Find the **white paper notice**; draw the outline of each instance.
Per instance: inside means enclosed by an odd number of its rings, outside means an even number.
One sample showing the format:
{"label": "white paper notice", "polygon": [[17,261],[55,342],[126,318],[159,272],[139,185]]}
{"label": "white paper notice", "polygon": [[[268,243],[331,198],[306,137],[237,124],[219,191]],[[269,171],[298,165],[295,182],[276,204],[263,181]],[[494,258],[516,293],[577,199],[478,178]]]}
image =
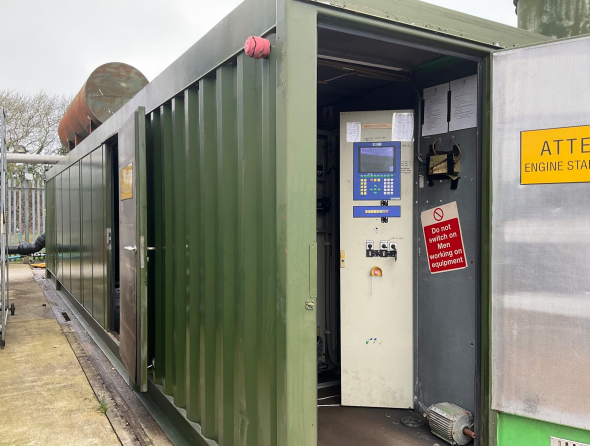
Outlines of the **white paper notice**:
{"label": "white paper notice", "polygon": [[347,134],[346,138],[347,142],[360,142],[361,138],[361,123],[359,122],[348,122],[347,125]]}
{"label": "white paper notice", "polygon": [[426,136],[444,133],[448,132],[447,112],[448,114],[448,99],[449,83],[440,85],[424,89],[424,123],[422,129],[422,135]]}
{"label": "white paper notice", "polygon": [[451,116],[449,126],[449,131],[459,130],[469,128],[477,127],[477,108],[478,104],[477,89],[477,75],[467,77],[450,82],[451,96]]}
{"label": "white paper notice", "polygon": [[411,113],[394,113],[393,116],[392,128],[393,126],[392,135],[392,141],[413,141],[414,123],[414,115]]}

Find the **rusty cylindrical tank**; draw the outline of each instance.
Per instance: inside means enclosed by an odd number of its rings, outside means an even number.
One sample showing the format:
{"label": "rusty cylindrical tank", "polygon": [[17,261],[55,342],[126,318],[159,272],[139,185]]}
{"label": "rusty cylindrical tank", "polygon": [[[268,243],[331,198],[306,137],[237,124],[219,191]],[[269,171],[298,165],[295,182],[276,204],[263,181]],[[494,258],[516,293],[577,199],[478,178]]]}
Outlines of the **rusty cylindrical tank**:
{"label": "rusty cylindrical tank", "polygon": [[590,1],[586,0],[514,0],[514,3],[517,8],[518,22],[518,27],[533,32],[545,35],[556,39],[576,36],[590,33]]}
{"label": "rusty cylindrical tank", "polygon": [[103,123],[142,89],[148,82],[147,78],[137,69],[125,63],[111,62],[100,66],[94,70],[68,107],[59,124],[58,131],[61,142],[66,147],[73,147],[87,136],[95,128]]}

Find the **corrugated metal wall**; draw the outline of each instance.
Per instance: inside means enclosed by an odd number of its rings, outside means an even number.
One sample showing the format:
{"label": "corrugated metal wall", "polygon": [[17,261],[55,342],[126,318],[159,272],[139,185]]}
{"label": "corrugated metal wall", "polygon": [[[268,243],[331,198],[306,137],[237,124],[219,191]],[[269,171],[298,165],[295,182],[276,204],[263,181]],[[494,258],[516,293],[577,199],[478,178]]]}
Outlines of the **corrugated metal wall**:
{"label": "corrugated metal wall", "polygon": [[[201,423],[203,435],[225,445],[245,445],[260,446],[277,444],[277,320],[280,308],[277,280],[276,131],[276,60],[252,60],[241,53],[232,63],[218,68],[211,77],[204,78],[148,115],[148,148],[153,168],[147,177],[153,177],[153,230],[149,244],[156,247],[153,289],[149,290],[154,310],[153,319],[155,378],[178,407],[185,408],[189,419]],[[48,267],[68,291],[106,328],[107,314],[106,251],[105,229],[107,203],[105,177],[107,166],[106,146],[102,146],[48,181],[50,206],[55,208],[55,221],[47,222],[58,256],[51,249]]]}
{"label": "corrugated metal wall", "polygon": [[81,283],[81,271],[80,252],[81,230],[80,195],[80,160],[69,168],[70,180],[69,192],[70,220],[70,286],[69,290],[82,304]]}
{"label": "corrugated metal wall", "polygon": [[154,208],[155,283],[155,378],[178,407],[186,408],[188,419],[201,423],[203,436],[217,440],[220,445],[277,445],[277,345],[276,340],[278,305],[276,250],[276,219],[275,114],[276,64],[274,60],[253,60],[241,54],[233,64],[217,68],[214,77],[205,78],[149,115],[154,161]]}
{"label": "corrugated metal wall", "polygon": [[46,195],[46,262],[47,268],[52,272],[56,271],[56,257],[55,253],[56,247],[56,228],[55,197],[55,187],[56,181],[51,180],[46,183],[45,189]]}
{"label": "corrugated metal wall", "polygon": [[103,145],[47,182],[47,191],[48,209],[52,209],[47,219],[48,258],[47,267],[67,291],[75,297],[103,327],[107,328],[106,240],[105,236],[107,224],[105,211],[106,177],[106,148]]}

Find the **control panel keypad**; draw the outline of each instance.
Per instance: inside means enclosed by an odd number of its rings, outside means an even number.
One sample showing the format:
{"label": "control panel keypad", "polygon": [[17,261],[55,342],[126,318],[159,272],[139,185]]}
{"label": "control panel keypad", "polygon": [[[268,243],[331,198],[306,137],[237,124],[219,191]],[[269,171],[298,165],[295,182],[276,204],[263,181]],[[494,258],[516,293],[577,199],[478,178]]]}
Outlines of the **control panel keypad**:
{"label": "control panel keypad", "polygon": [[359,191],[361,196],[372,195],[376,195],[383,191],[384,195],[392,195],[394,192],[394,175],[386,174],[370,174],[366,175],[361,175],[360,184],[360,189]]}
{"label": "control panel keypad", "polygon": [[394,179],[392,178],[385,178],[384,181],[384,191],[385,195],[389,195],[393,194],[394,190]]}

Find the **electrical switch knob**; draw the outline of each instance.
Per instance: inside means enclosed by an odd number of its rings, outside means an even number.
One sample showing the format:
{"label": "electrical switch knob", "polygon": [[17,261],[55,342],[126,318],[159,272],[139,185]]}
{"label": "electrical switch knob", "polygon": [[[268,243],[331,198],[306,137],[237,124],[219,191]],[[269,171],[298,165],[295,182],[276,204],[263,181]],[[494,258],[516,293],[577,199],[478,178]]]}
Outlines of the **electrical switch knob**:
{"label": "electrical switch knob", "polygon": [[383,272],[381,268],[377,266],[376,266],[371,269],[371,276],[383,277]]}

